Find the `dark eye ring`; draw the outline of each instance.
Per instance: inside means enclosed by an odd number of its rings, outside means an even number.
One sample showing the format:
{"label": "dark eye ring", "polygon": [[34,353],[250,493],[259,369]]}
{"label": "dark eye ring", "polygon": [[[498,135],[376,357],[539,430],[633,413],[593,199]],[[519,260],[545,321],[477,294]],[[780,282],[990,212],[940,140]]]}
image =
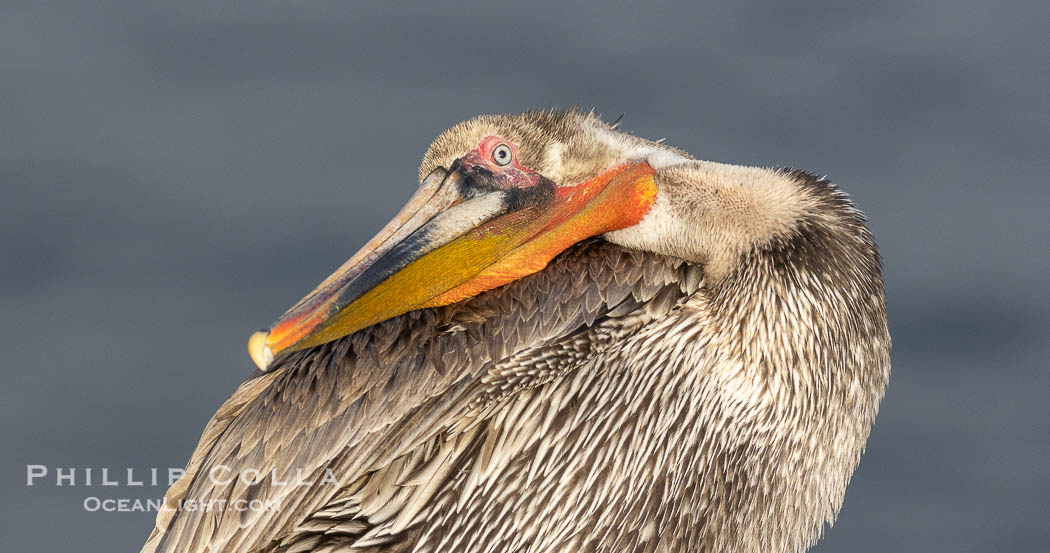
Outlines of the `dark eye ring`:
{"label": "dark eye ring", "polygon": [[513,153],[510,147],[505,144],[499,144],[492,150],[492,159],[497,165],[504,166],[509,165],[513,159]]}

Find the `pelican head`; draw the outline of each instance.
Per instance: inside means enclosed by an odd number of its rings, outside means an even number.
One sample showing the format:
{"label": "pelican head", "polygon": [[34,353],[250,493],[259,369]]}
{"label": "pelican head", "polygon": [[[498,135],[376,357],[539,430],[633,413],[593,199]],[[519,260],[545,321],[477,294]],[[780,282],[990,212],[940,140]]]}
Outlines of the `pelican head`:
{"label": "pelican head", "polygon": [[[655,211],[662,214],[673,205],[661,199],[662,191],[654,178],[658,169],[691,159],[684,152],[622,133],[593,114],[573,111],[537,111],[514,115],[481,116],[456,125],[439,136],[426,153],[419,171],[420,187],[399,213],[349,260],[267,329],[252,336],[248,347],[255,362],[264,370],[277,355],[323,344],[408,311],[454,303],[543,269],[553,257],[572,245],[593,236],[606,235],[616,242],[680,255],[688,259],[701,257],[703,252],[683,250],[679,239],[665,236],[677,230],[660,223],[661,216],[646,217]],[[684,238],[697,234],[691,228]]]}

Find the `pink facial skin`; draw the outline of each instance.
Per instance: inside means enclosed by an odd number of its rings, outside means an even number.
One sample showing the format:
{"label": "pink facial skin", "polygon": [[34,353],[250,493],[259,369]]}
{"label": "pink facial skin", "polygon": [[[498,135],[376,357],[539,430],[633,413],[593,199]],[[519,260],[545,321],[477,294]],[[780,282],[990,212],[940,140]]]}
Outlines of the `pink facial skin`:
{"label": "pink facial skin", "polygon": [[[540,174],[519,164],[517,145],[511,142],[495,136],[487,136],[479,143],[478,147],[458,159],[465,167],[482,167],[492,172],[501,188],[527,188],[537,185],[540,180]],[[502,143],[510,147],[513,157],[511,163],[504,166],[497,164],[493,158],[493,150]]]}

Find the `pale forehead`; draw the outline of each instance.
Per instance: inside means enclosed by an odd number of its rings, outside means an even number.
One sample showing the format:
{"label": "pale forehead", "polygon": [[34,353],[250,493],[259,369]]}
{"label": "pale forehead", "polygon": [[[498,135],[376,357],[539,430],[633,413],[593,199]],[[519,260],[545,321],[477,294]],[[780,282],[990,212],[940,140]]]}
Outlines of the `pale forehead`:
{"label": "pale forehead", "polygon": [[590,114],[584,114],[574,111],[538,111],[512,115],[483,115],[458,124],[437,137],[428,150],[420,167],[420,181],[436,167],[449,165],[453,160],[478,147],[481,142],[488,137],[498,137],[515,145],[522,164],[528,167],[539,168],[544,161],[545,151],[554,143],[567,143],[588,124],[601,124],[597,118]]}

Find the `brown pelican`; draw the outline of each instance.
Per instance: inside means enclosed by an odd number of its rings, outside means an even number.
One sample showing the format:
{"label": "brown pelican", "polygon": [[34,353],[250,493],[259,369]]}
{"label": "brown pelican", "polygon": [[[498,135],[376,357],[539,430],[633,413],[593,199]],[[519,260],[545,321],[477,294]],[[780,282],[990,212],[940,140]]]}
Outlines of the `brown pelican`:
{"label": "brown pelican", "polygon": [[511,116],[482,116],[454,126],[434,140],[419,169],[421,188],[386,228],[265,332],[254,334],[249,347],[261,369],[241,385],[210,420],[182,478],[171,487],[144,552],[796,552],[809,547],[835,518],[888,382],[890,350],[879,255],[862,213],[829,181],[800,171],[736,166],[696,160],[681,150],[626,134],[589,112],[538,111]]}

